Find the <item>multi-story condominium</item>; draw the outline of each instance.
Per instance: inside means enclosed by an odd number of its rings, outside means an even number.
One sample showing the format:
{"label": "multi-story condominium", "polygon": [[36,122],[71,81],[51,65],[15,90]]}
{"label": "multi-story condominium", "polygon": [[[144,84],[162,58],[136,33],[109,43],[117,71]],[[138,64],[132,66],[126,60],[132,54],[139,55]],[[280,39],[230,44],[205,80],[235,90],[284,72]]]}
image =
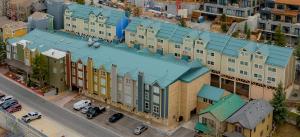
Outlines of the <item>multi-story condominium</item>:
{"label": "multi-story condominium", "polygon": [[273,33],[274,33],[276,28],[280,26],[282,31],[286,36],[287,38],[287,43],[289,43],[292,45],[297,44],[300,33],[300,1],[296,0],[276,0],[270,1],[272,0],[266,0],[265,8],[261,9],[261,13],[258,23],[259,21],[259,29],[260,29],[265,33],[263,33],[267,39],[272,39]]}
{"label": "multi-story condominium", "polygon": [[200,6],[200,10],[203,15],[208,17],[212,17],[219,16],[223,14],[224,14],[235,19],[235,20],[240,19],[246,19],[250,16],[252,16],[258,12],[262,0],[204,0],[204,1]]}
{"label": "multi-story condominium", "polygon": [[203,135],[218,137],[222,137],[222,135],[226,130],[226,120],[243,106],[244,106],[245,102],[245,101],[235,94],[231,94],[222,98],[216,103],[210,106],[203,110],[199,113],[199,121],[195,124],[195,129],[198,134]]}
{"label": "multi-story condominium", "polygon": [[292,49],[252,42],[250,41],[238,39],[225,35],[210,32],[198,31],[187,28],[183,28],[173,24],[140,18],[136,18],[131,20],[125,31],[125,41],[129,47],[140,49],[143,48],[147,48],[152,52],[166,55],[170,54],[179,59],[190,60],[200,60],[212,70],[211,77],[211,85],[225,89],[229,91],[250,99],[256,99],[263,98],[269,100],[273,97],[273,93],[280,82],[281,82],[288,96],[292,89],[295,76],[295,60]]}
{"label": "multi-story condominium", "polygon": [[83,5],[75,4],[70,4],[65,11],[64,16],[64,29],[67,31],[73,32],[78,35],[83,36],[93,37],[103,39],[110,41],[117,40],[123,40],[124,38],[124,30],[128,23],[128,20],[126,16],[125,17],[125,12],[117,10],[117,9],[102,7],[100,7],[102,8]]}
{"label": "multi-story condominium", "polygon": [[3,32],[3,40],[5,40],[9,38],[19,37],[25,35],[27,32],[27,23],[19,21],[17,22],[11,22],[2,26]]}
{"label": "multi-story condominium", "polygon": [[11,20],[20,21],[26,21],[28,17],[29,16],[31,15],[33,0],[8,0],[7,7],[7,14],[6,14]]}
{"label": "multi-story condominium", "polygon": [[0,19],[0,41],[3,41],[3,26],[6,24],[8,24],[14,21],[9,20],[6,16],[1,16]]}
{"label": "multi-story condominium", "polygon": [[53,25],[54,25],[53,21],[54,17],[51,15],[46,13],[40,12],[35,12],[30,16],[28,18],[28,28],[29,26],[28,30],[30,30],[30,31],[34,29],[46,30],[53,31],[54,27]]}
{"label": "multi-story condominium", "polygon": [[169,128],[176,127],[180,121],[185,121],[189,120],[192,114],[196,114],[197,100],[197,94],[204,84],[210,84],[210,70],[197,61],[192,62],[180,61],[171,56],[162,56],[150,53],[148,50],[137,50],[128,48],[125,44],[116,44],[103,41],[98,41],[91,45],[79,38],[70,37],[65,34],[59,33],[51,33],[38,30],[33,30],[25,36],[8,40],[7,53],[8,62],[16,62],[14,63],[8,63],[11,68],[16,68],[24,71],[24,77],[30,77],[30,66],[35,55],[40,54],[52,61],[48,71],[51,72],[49,83],[60,91],[65,89],[58,84],[63,82],[66,88],[81,91],[83,94],[102,101],[114,106],[148,119],[151,121],[160,123]]}
{"label": "multi-story condominium", "polygon": [[224,134],[223,136],[226,137],[238,136],[249,137],[267,137],[271,136],[272,126],[273,112],[273,108],[267,101],[259,99],[260,100],[253,100],[249,102],[245,105],[239,110],[226,120],[227,124],[227,130]]}

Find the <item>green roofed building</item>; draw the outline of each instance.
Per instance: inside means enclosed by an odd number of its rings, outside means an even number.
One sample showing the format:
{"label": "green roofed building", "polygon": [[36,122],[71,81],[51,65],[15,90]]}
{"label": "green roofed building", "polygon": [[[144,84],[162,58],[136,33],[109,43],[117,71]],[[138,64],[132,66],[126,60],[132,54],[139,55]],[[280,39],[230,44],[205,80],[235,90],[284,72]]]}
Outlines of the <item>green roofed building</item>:
{"label": "green roofed building", "polygon": [[224,121],[228,118],[241,108],[246,102],[236,94],[231,94],[229,95],[224,97],[219,100],[219,101],[203,110],[199,113],[199,122],[196,124],[195,129],[199,134],[207,134],[220,137],[225,130],[226,125],[226,121]]}
{"label": "green roofed building", "polygon": [[72,37],[65,33],[58,32],[52,33],[39,30],[34,30],[25,36],[8,40],[7,52],[8,50],[7,59],[10,67],[19,72],[23,72],[24,77],[31,76],[31,69],[32,63],[36,55],[40,54],[47,58],[50,65],[48,68],[50,80],[48,84],[62,91],[67,88],[77,91],[82,91],[83,94],[110,104],[132,113],[143,117],[154,122],[160,123],[168,128],[174,128],[182,121],[188,121],[192,114],[196,112],[197,93],[203,85],[210,83],[210,71],[198,61],[193,62],[179,61],[172,56],[163,56],[151,53],[146,50],[137,50],[128,48],[125,44],[110,43],[105,41],[98,40],[92,44],[88,41],[83,40],[79,37]]}

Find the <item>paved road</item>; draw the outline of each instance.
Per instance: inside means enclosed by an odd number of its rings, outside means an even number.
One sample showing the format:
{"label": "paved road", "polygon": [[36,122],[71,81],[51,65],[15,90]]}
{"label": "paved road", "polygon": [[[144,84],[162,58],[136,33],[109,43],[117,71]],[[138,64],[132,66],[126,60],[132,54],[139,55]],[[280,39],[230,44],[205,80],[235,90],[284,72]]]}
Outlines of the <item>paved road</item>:
{"label": "paved road", "polygon": [[57,121],[75,131],[76,131],[86,137],[116,137],[120,136],[113,132],[90,122],[85,119],[75,115],[70,112],[51,103],[25,89],[6,79],[1,76],[0,77],[0,90],[4,91],[4,92],[13,96],[21,102],[22,102],[40,112]]}

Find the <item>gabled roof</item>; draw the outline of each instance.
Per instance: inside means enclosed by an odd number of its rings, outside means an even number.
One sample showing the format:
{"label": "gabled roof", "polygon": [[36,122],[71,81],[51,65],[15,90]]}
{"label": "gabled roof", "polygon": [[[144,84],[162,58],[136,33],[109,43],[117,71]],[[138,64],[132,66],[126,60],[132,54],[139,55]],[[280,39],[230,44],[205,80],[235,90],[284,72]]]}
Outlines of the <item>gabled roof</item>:
{"label": "gabled roof", "polygon": [[258,100],[253,100],[249,102],[234,114],[229,118],[226,121],[230,123],[239,123],[244,127],[250,129],[254,129],[262,120],[268,116],[268,114],[272,113],[273,109],[273,107],[267,101],[260,99]]}
{"label": "gabled roof", "polygon": [[[89,57],[93,59],[95,69],[103,65],[107,71],[111,71],[111,65],[113,64],[117,65],[118,73],[119,75],[123,75],[129,73],[132,79],[137,80],[138,72],[143,72],[145,77],[145,82],[151,84],[157,82],[162,88],[166,87],[171,84],[177,80],[183,79],[188,81],[193,79],[194,77],[198,77],[209,71],[201,71],[204,70],[209,70],[204,66],[202,66],[200,61],[198,66],[191,62],[179,61],[174,59],[166,58],[157,54],[151,54],[144,50],[137,51],[137,50],[131,48],[127,48],[127,45],[124,44],[108,43],[104,41],[98,41],[100,47],[98,48],[88,47],[88,42],[79,38],[67,36],[63,33],[51,33],[35,29],[26,35],[22,37],[7,40],[10,44],[23,40],[27,40],[31,42],[26,46],[30,49],[37,49],[41,52],[47,51],[50,49],[54,49],[64,51],[71,51],[71,58],[73,62],[77,62],[80,59],[85,65]],[[189,70],[196,70],[192,71]]]}
{"label": "gabled roof", "polygon": [[208,107],[199,113],[201,114],[210,113],[216,118],[220,121],[224,121],[228,118],[238,110],[245,104],[245,101],[238,96],[239,95],[234,94],[230,94],[230,95],[224,97],[216,103]]}
{"label": "gabled roof", "polygon": [[176,43],[182,44],[184,38],[188,36],[195,40],[197,39],[201,39],[207,43],[206,48],[207,50],[211,50],[222,54],[228,56],[237,58],[241,49],[246,49],[250,53],[254,53],[260,50],[261,54],[267,58],[265,64],[281,67],[286,67],[289,61],[293,54],[293,49],[289,48],[281,47],[253,42],[248,40],[243,40],[231,37],[227,35],[211,32],[194,30],[189,28],[184,28],[179,26],[175,24],[154,20],[142,18],[133,18],[126,29],[126,30],[130,31],[135,32],[138,25],[147,23],[151,25],[148,26],[154,26],[158,32],[156,33],[156,37],[166,39]]}
{"label": "gabled roof", "polygon": [[72,12],[71,17],[85,19],[83,20],[88,20],[90,14],[94,14],[97,16],[101,15],[107,18],[106,22],[104,23],[112,25],[117,25],[117,24],[122,18],[126,18],[125,13],[125,12],[113,8],[105,7],[95,7],[86,5],[76,4],[73,3],[73,4],[68,5],[67,9],[68,9]]}
{"label": "gabled roof", "polygon": [[208,99],[215,101],[218,101],[223,97],[224,93],[224,89],[222,89],[215,87],[205,84],[200,90],[198,93],[198,97],[200,97]]}

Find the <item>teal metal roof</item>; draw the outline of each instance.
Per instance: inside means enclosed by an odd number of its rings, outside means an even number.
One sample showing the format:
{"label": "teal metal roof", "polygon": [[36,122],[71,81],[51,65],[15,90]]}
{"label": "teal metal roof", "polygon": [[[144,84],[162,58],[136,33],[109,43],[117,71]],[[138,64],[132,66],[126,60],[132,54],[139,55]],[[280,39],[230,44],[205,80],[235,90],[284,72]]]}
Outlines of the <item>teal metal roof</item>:
{"label": "teal metal roof", "polygon": [[72,12],[71,17],[85,19],[83,20],[88,20],[90,14],[95,14],[96,16],[101,15],[105,17],[107,17],[107,19],[105,23],[111,25],[117,25],[118,22],[124,17],[125,17],[125,12],[117,10],[112,8],[106,7],[95,7],[86,5],[76,4],[72,3],[74,4],[67,5],[69,6],[67,8]]}
{"label": "teal metal roof", "polygon": [[235,94],[231,94],[229,95],[224,97],[216,103],[208,107],[202,111],[201,110],[200,115],[206,113],[210,113],[214,116],[220,121],[224,121],[241,108],[245,103],[246,102],[237,95]]}
{"label": "teal metal roof", "polygon": [[[132,78],[136,80],[139,72],[143,72],[145,76],[145,83],[153,83],[157,82],[161,87],[166,87],[177,80],[180,80],[183,75],[183,78],[188,80],[194,77],[198,77],[202,75],[208,71],[203,71],[203,69],[208,69],[200,64],[197,66],[192,62],[179,61],[155,54],[149,54],[147,51],[143,50],[138,51],[131,48],[127,48],[127,45],[123,44],[119,44],[109,43],[103,41],[99,41],[101,47],[97,49],[88,46],[87,41],[76,38],[72,38],[62,33],[51,33],[35,29],[26,35],[22,37],[10,39],[7,42],[12,43],[22,40],[27,40],[31,42],[28,46],[28,48],[33,49],[37,49],[41,52],[46,51],[52,48],[64,51],[71,51],[72,61],[76,62],[80,59],[86,64],[88,57],[92,58],[94,62],[94,67],[97,68],[103,65],[109,72],[111,69],[111,65],[113,64],[117,65],[119,75],[123,75],[128,72]],[[188,74],[191,69],[197,71],[199,70],[201,72],[191,74],[187,77]]]}
{"label": "teal metal roof", "polygon": [[264,55],[267,59],[265,63],[271,65],[281,67],[285,67],[288,63],[293,53],[291,48],[287,48],[253,42],[254,41],[243,40],[231,37],[227,35],[216,33],[204,31],[199,31],[188,28],[184,28],[179,26],[175,24],[163,22],[160,21],[141,18],[133,18],[129,24],[127,30],[135,32],[138,25],[143,24],[146,22],[151,22],[149,26],[153,26],[159,31],[156,33],[156,37],[166,39],[176,43],[182,44],[185,37],[190,37],[195,40],[196,39],[201,39],[207,43],[206,49],[218,52],[224,55],[237,58],[241,49],[245,49],[248,52],[253,53],[259,51]]}
{"label": "teal metal roof", "polygon": [[222,89],[215,87],[205,84],[200,90],[198,93],[198,97],[200,97],[208,99],[215,101],[218,101],[223,97],[224,93],[224,89]]}

